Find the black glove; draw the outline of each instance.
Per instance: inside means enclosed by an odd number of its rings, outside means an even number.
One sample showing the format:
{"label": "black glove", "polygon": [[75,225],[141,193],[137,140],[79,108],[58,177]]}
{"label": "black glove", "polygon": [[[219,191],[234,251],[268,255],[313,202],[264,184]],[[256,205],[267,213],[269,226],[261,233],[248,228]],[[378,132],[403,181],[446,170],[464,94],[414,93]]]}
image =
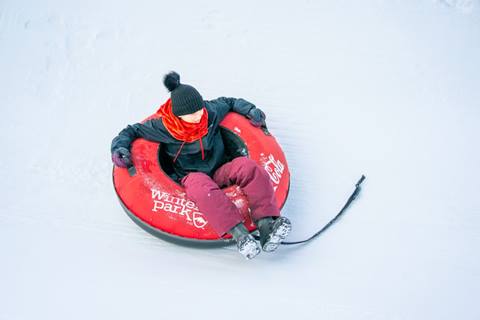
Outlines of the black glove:
{"label": "black glove", "polygon": [[126,168],[132,165],[133,163],[131,159],[131,154],[129,150],[127,148],[123,147],[118,147],[120,148],[115,149],[112,154],[112,160],[115,165],[122,168]]}
{"label": "black glove", "polygon": [[256,127],[266,127],[266,121],[265,123],[266,116],[264,112],[260,109],[255,107],[251,109],[246,116],[249,119],[251,124]]}

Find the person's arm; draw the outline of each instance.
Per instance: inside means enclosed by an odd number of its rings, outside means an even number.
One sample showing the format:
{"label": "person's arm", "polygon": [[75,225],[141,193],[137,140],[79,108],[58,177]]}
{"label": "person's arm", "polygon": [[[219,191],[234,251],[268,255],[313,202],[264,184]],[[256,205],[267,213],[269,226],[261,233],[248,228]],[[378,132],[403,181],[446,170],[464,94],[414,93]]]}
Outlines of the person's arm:
{"label": "person's arm", "polygon": [[253,104],[241,98],[235,98],[221,97],[214,100],[210,101],[218,113],[220,122],[225,116],[228,112],[232,111],[240,114],[250,119],[251,124],[257,127],[266,127],[266,123],[265,121],[266,117],[263,111],[258,108]]}
{"label": "person's arm", "polygon": [[255,105],[241,98],[219,97],[219,98],[209,101],[213,106],[217,112],[220,120],[224,118],[228,112],[232,111],[238,113],[242,115],[247,116],[252,109],[256,108]]}
{"label": "person's arm", "polygon": [[164,143],[168,142],[170,138],[164,129],[163,124],[160,119],[154,119],[146,121],[145,123],[138,123],[131,125],[129,125],[124,129],[112,140],[111,149],[112,153],[119,148],[123,147],[129,150],[132,143],[135,139],[139,138],[143,138],[147,140],[157,142]]}

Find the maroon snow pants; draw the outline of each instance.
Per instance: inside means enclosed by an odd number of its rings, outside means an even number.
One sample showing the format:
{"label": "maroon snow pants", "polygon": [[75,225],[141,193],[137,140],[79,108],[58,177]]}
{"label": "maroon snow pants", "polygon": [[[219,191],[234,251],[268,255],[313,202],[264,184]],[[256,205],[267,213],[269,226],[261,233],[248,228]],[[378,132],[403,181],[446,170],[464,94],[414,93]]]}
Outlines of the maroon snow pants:
{"label": "maroon snow pants", "polygon": [[247,157],[238,157],[218,168],[212,179],[207,174],[199,172],[191,172],[180,181],[185,188],[187,197],[194,201],[200,210],[206,217],[213,229],[217,232],[219,236],[223,236],[236,225],[243,221],[241,214],[233,203],[224,193],[221,188],[235,184],[239,186],[248,199],[252,218],[255,222],[264,217],[273,216],[275,217],[280,215],[280,211],[277,206],[273,187],[267,172],[254,161]]}

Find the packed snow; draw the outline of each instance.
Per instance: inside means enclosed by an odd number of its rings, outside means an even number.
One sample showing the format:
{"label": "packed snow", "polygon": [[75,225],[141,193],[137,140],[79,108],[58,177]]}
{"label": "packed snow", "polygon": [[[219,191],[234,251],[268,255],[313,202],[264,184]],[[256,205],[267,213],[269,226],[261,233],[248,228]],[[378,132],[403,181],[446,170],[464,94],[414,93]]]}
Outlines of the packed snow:
{"label": "packed snow", "polygon": [[[0,159],[1,198],[0,219],[0,319],[211,319],[221,317],[227,319],[480,319],[478,300],[480,293],[480,150],[480,0],[337,1],[116,1],[4,0],[0,2],[0,116],[2,155]],[[362,173],[367,176],[362,193],[342,219],[321,237],[306,246],[282,247],[274,254],[263,253],[247,262],[232,247],[204,250],[182,247],[155,238],[135,225],[121,209],[111,182],[110,140],[128,124],[138,122],[156,110],[169,96],[161,77],[171,69],[180,73],[183,82],[195,86],[207,100],[221,96],[242,97],[266,111],[269,128],[284,149],[292,176],[290,194],[282,213],[293,221],[291,240],[303,239],[318,230],[338,212]]]}

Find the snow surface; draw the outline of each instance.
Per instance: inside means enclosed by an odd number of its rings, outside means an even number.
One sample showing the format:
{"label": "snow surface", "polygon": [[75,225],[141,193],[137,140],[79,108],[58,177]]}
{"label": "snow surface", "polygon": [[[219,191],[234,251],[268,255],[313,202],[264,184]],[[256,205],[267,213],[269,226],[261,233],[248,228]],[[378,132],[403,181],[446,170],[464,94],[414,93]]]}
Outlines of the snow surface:
{"label": "snow surface", "polygon": [[[480,2],[463,0],[343,1],[158,1],[0,1],[0,116],[2,155],[0,159],[1,200],[0,221],[0,319],[244,319],[479,319],[480,271],[480,152],[478,146],[480,130]],[[314,243],[293,248],[282,247],[273,255],[263,253],[253,261],[244,261],[232,247],[212,250],[189,249],[158,240],[137,227],[122,211],[111,184],[110,141],[123,127],[150,114],[169,97],[160,80],[169,69],[179,71],[184,82],[195,86],[208,99],[224,96],[243,97],[265,110],[270,128],[284,148],[292,175],[290,196],[283,211],[295,224],[290,240],[302,239],[317,230],[336,214],[362,173],[367,176],[361,196],[342,220]]]}

